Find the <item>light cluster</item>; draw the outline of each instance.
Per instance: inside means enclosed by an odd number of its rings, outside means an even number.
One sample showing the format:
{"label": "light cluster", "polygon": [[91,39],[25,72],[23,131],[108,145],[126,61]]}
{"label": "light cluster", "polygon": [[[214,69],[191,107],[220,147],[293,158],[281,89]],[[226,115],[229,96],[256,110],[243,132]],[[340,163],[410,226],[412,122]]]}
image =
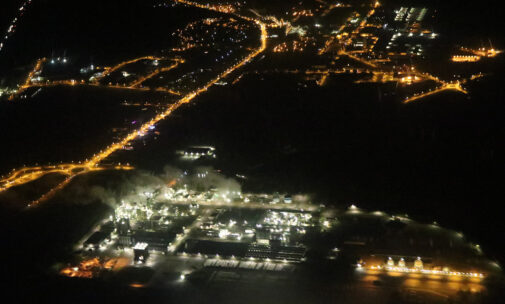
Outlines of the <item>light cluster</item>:
{"label": "light cluster", "polygon": [[19,7],[17,16],[12,20],[4,36],[0,38],[0,53],[5,46],[5,45],[8,39],[15,33],[18,21],[24,14],[29,5],[31,4],[32,0],[26,0],[22,2],[20,7]]}

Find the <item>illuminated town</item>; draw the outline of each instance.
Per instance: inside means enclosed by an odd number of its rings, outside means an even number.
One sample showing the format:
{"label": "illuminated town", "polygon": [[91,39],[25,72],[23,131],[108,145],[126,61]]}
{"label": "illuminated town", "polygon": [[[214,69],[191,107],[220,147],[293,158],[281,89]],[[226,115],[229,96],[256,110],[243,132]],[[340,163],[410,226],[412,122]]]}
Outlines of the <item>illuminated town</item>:
{"label": "illuminated town", "polygon": [[[445,12],[462,8],[418,2],[362,1],[167,0],[100,3],[65,3],[60,0],[48,5],[32,0],[10,4],[0,39],[0,122],[4,124],[3,148],[0,169],[0,200],[9,236],[6,253],[27,260],[14,284],[24,285],[24,277],[36,283],[27,298],[41,294],[48,276],[46,300],[65,301],[71,296],[85,295],[77,303],[93,300],[90,284],[97,285],[96,301],[135,301],[147,295],[146,302],[179,301],[186,303],[494,303],[505,291],[499,238],[501,221],[493,217],[492,203],[500,202],[503,144],[501,71],[503,42],[492,33],[472,34],[467,23],[454,30]],[[35,247],[46,254],[37,262]],[[60,283],[69,288],[57,295]],[[26,46],[38,44],[41,50]],[[16,232],[16,223],[24,227]]]}

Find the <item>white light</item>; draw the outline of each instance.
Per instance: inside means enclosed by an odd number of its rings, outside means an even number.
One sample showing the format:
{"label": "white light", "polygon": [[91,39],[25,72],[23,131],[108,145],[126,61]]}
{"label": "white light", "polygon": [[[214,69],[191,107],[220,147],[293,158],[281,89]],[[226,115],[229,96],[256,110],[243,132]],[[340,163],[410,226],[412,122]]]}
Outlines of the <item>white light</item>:
{"label": "white light", "polygon": [[229,231],[226,229],[221,229],[219,232],[219,237],[222,239],[226,238],[229,234]]}

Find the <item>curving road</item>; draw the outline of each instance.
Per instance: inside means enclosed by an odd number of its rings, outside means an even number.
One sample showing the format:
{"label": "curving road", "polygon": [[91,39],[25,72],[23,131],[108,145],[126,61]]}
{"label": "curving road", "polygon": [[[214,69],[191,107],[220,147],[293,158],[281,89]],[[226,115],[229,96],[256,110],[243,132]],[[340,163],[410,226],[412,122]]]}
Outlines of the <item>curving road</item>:
{"label": "curving road", "polygon": [[[113,143],[93,156],[93,157],[79,165],[69,164],[59,165],[64,169],[60,172],[66,174],[67,178],[48,193],[43,195],[39,200],[32,202],[29,206],[35,205],[45,200],[64,187],[72,179],[77,175],[89,172],[96,169],[100,163],[112,154],[139,137],[142,134],[147,132],[149,128],[169,116],[176,110],[183,105],[192,102],[194,98],[204,93],[212,86],[236,70],[248,63],[260,54],[266,49],[267,34],[267,26],[259,20],[220,10],[220,7],[209,7],[192,2],[181,0],[175,0],[176,2],[187,5],[234,15],[236,17],[256,24],[260,31],[260,46],[244,58],[221,73],[203,86],[187,94],[176,102],[168,107],[162,112],[127,135],[119,141]],[[14,186],[18,186],[37,179],[51,172],[55,172],[55,168],[37,167],[33,167],[29,169],[26,168],[15,170],[5,178],[0,179],[0,192],[4,191]],[[43,58],[37,62],[36,66],[30,74],[33,74],[40,69],[41,64],[47,59]],[[79,169],[79,172],[75,173],[75,168]]]}

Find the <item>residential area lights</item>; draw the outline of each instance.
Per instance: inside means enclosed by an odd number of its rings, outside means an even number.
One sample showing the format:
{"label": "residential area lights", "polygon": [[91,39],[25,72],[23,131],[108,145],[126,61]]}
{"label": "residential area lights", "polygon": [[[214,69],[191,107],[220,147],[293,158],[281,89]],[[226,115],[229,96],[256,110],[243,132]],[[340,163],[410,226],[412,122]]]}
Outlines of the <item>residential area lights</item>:
{"label": "residential area lights", "polygon": [[[230,14],[237,18],[255,23],[259,27],[261,34],[261,45],[244,58],[227,69],[203,86],[187,94],[146,123],[96,154],[90,159],[78,164],[63,164],[55,168],[49,166],[25,168],[13,171],[7,177],[0,179],[0,192],[14,186],[20,185],[35,180],[48,173],[59,172],[71,178],[77,174],[99,169],[99,164],[117,150],[122,149],[138,137],[147,133],[155,124],[164,119],[184,104],[189,103],[196,97],[237,69],[248,63],[266,49],[267,31],[267,25],[258,19],[239,15],[225,6],[215,5],[206,5],[184,0],[173,0],[177,3]],[[407,84],[424,79],[436,81],[439,87],[405,98],[402,102],[407,103],[447,90],[452,90],[467,93],[462,86],[466,79],[453,82],[445,82],[430,74],[418,72],[412,69],[406,77],[400,78],[394,78],[392,74],[382,71],[377,60],[369,60],[358,56],[356,52],[350,51],[343,49],[337,54],[346,56],[367,66],[367,71],[371,70],[374,75],[371,81],[397,81]],[[168,60],[164,58],[153,56],[144,56],[122,62],[110,68],[106,68],[101,75],[93,79],[89,84],[82,81],[70,80],[56,81],[45,83],[34,82],[34,77],[39,74],[47,58],[39,59],[25,81],[19,87],[17,94],[31,87],[57,85],[100,85],[99,80],[129,64],[144,60]],[[159,68],[148,74],[141,77],[128,85],[111,85],[105,86],[109,88],[145,90],[150,90],[141,86],[143,82],[163,72],[176,68],[179,64],[184,63],[184,59],[174,58],[174,64],[168,67]],[[322,77],[317,83],[323,86],[329,73],[345,73],[346,69],[341,70],[307,71],[307,75],[321,73]],[[366,24],[366,20],[375,13],[375,8],[380,4],[375,2],[359,25],[357,35]],[[483,53],[487,56],[493,56],[500,52],[493,49],[481,49],[477,50],[463,49],[469,52],[473,51]],[[182,95],[167,88],[158,88],[154,90],[177,95]],[[303,49],[305,41],[301,41],[299,45],[293,44],[293,50]],[[273,51],[284,51],[289,46],[279,45]],[[329,40],[321,52],[328,51],[333,40]],[[356,69],[357,73],[366,69]]]}
{"label": "residential area lights", "polygon": [[[157,115],[138,129],[133,131],[121,140],[114,143],[105,149],[96,154],[90,159],[79,165],[68,164],[62,165],[63,169],[58,172],[68,175],[67,179],[53,189],[60,189],[61,185],[65,185],[75,176],[89,171],[96,170],[99,163],[108,157],[113,153],[127,145],[141,135],[147,133],[155,124],[164,119],[181,106],[192,101],[196,97],[205,92],[212,86],[227,76],[234,71],[248,63],[266,49],[266,42],[268,34],[266,25],[261,21],[250,18],[236,15],[238,17],[253,22],[259,27],[261,35],[260,38],[261,46],[255,50],[236,64],[230,67],[202,87],[189,93],[185,96],[173,104],[167,107],[165,111]],[[23,169],[15,170],[7,177],[0,180],[0,192],[4,191],[14,186],[21,185],[37,179],[46,174],[55,171],[52,169],[47,169],[44,167],[33,167],[29,170]],[[28,84],[35,73],[40,70],[41,66],[47,59],[43,58],[38,61],[34,69],[30,74],[22,88]],[[207,9],[216,10],[214,7],[209,8],[192,2],[176,0],[178,2]],[[75,173],[74,169],[79,169],[79,173]],[[36,200],[37,203],[42,200]],[[138,58],[134,60],[142,60]]]}
{"label": "residential area lights", "polygon": [[[364,17],[360,21],[359,14],[352,14],[342,26],[335,32],[337,35],[331,36],[317,54],[321,55],[327,52],[331,49],[335,42],[339,42],[340,48],[338,52],[338,56],[345,56],[368,67],[374,75],[371,80],[360,80],[355,83],[368,82],[383,82],[394,81],[408,85],[421,80],[431,80],[438,84],[438,87],[406,97],[402,102],[407,103],[448,90],[457,91],[466,94],[468,93],[461,85],[469,80],[474,80],[473,75],[470,79],[458,80],[450,82],[440,80],[438,77],[425,73],[416,72],[413,68],[406,77],[398,78],[393,77],[393,73],[383,69],[380,65],[381,60],[373,59],[366,59],[366,56],[359,56],[362,54],[374,55],[372,50],[378,38],[373,39],[370,47],[364,50],[347,50],[346,47],[352,43],[354,37],[369,37],[370,35],[361,31],[367,26],[374,26],[367,23],[370,17],[375,14],[375,9],[381,5],[378,1],[372,4],[372,7]],[[471,62],[480,60],[481,57],[493,57],[501,52],[491,48],[471,49],[462,47],[461,50],[473,54],[470,56],[453,56],[452,62]],[[286,51],[287,45],[279,45],[274,51],[279,52]],[[348,23],[358,25],[350,32],[345,30]],[[431,33],[432,34],[428,37],[432,39],[437,37],[436,33],[423,31],[420,36]],[[393,35],[392,41],[398,36],[403,36],[400,32]],[[402,12],[398,11],[403,17],[407,10],[402,8]],[[321,79],[320,83],[324,84],[325,79]],[[414,36],[411,31],[408,36]]]}
{"label": "residential area lights", "polygon": [[[71,86],[81,85],[82,86],[102,86],[107,88],[124,89],[139,90],[146,91],[152,89],[142,87],[141,84],[157,75],[174,69],[186,61],[180,58],[171,58],[175,62],[170,66],[156,69],[156,70],[146,75],[141,77],[128,85],[112,85],[114,84],[104,85],[100,84],[99,81],[114,72],[127,65],[135,63],[142,60],[169,60],[166,58],[151,56],[144,56],[122,62],[110,68],[105,68],[104,72],[98,77],[89,79],[92,82],[85,82],[84,80],[78,81],[74,79],[66,80],[60,80],[42,83],[43,82],[34,82],[36,75],[40,74],[43,64],[47,62],[47,58],[42,58],[38,60],[33,70],[28,75],[24,83],[19,88],[17,91],[10,95],[9,100],[13,100],[15,96],[20,94],[29,88],[36,87],[47,87],[64,85]],[[167,88],[160,87],[154,89],[154,91],[167,93],[175,95],[181,95],[180,93]],[[52,63],[55,60],[51,60]]]}
{"label": "residential area lights", "polygon": [[164,59],[164,58],[152,56],[144,56],[142,57],[141,57],[126,61],[120,63],[110,68],[106,68],[105,70],[102,74],[100,78],[95,79],[95,81],[97,81],[116,71],[121,68],[127,65],[135,63],[142,60],[160,60]]}

